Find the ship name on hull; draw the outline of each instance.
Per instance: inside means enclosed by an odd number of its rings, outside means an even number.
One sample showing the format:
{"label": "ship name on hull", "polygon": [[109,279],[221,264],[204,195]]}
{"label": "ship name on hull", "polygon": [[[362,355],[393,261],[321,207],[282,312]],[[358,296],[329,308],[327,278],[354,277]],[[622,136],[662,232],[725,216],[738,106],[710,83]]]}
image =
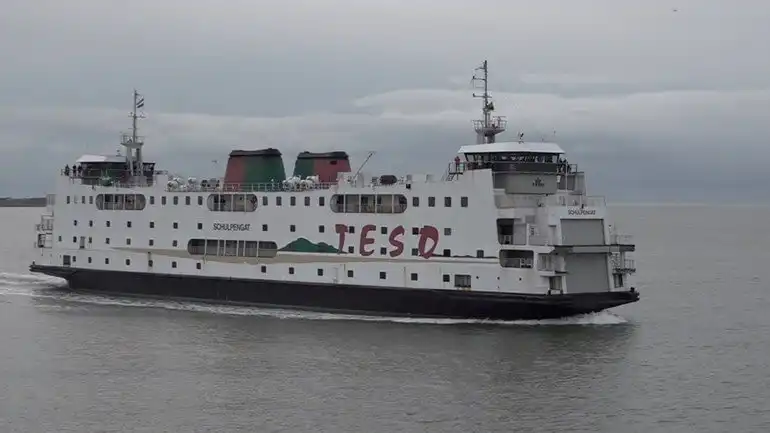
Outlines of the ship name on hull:
{"label": "ship name on hull", "polygon": [[568,209],[568,215],[575,216],[585,216],[596,215],[596,210],[594,209]]}
{"label": "ship name on hull", "polygon": [[250,231],[250,224],[226,223],[213,223],[213,230],[218,231]]}

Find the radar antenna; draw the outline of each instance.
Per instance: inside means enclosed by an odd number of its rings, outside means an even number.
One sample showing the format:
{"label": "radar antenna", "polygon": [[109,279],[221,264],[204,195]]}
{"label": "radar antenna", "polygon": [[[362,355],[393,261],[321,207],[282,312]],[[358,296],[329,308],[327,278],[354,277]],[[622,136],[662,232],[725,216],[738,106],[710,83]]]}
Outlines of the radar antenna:
{"label": "radar antenna", "polygon": [[[476,67],[472,80],[474,87],[479,88],[477,83],[482,83],[483,94],[472,93],[474,98],[482,98],[483,102],[482,109],[483,119],[473,121],[474,127],[477,134],[477,144],[494,143],[496,135],[506,130],[507,120],[502,116],[491,116],[494,109],[494,104],[488,90],[488,63],[485,59],[480,67]],[[477,74],[480,70],[481,74]]]}
{"label": "radar antenna", "polygon": [[132,127],[130,133],[123,133],[121,139],[121,144],[126,147],[127,154],[126,156],[129,168],[130,177],[137,177],[142,185],[144,183],[142,149],[144,143],[142,137],[138,135],[138,119],[143,119],[147,116],[142,112],[137,112],[144,107],[144,97],[134,89],[133,94],[133,108],[129,115],[132,120]]}

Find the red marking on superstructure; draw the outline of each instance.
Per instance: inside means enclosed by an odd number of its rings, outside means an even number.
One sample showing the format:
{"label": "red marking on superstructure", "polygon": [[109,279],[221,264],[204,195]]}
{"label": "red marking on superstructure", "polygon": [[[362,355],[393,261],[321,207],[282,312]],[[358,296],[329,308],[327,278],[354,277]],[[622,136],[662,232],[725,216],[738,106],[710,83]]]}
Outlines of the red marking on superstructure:
{"label": "red marking on superstructure", "polygon": [[[426,259],[428,259],[434,255],[434,252],[438,245],[439,237],[439,232],[437,228],[433,226],[425,225],[420,231],[420,237],[418,243],[418,251],[420,256]],[[432,241],[431,249],[426,249],[428,240]]]}
{"label": "red marking on superstructure", "polygon": [[369,224],[364,226],[361,230],[360,234],[359,249],[359,254],[364,257],[372,255],[374,252],[374,250],[366,250],[366,247],[375,243],[375,239],[368,237],[370,232],[376,230],[376,225]]}
{"label": "red marking on superstructure", "polygon": [[403,226],[399,225],[393,229],[390,233],[389,237],[389,241],[390,245],[394,247],[389,253],[390,257],[398,257],[403,253],[404,249],[404,245],[401,239],[406,231]]}
{"label": "red marking on superstructure", "polygon": [[[438,245],[440,236],[437,227],[426,225],[419,230],[418,247],[418,256],[428,259],[432,257]],[[368,224],[361,227],[358,244],[358,254],[365,257],[373,255],[376,249],[369,249],[370,246],[377,243],[375,238],[372,233],[377,230],[377,226],[372,224]],[[393,228],[388,235],[388,242],[392,248],[389,252],[389,256],[395,258],[403,255],[405,249],[403,239],[406,231],[402,224]],[[349,233],[350,226],[343,224],[335,224],[335,231],[338,236],[338,249],[341,253],[345,251],[346,234]]]}

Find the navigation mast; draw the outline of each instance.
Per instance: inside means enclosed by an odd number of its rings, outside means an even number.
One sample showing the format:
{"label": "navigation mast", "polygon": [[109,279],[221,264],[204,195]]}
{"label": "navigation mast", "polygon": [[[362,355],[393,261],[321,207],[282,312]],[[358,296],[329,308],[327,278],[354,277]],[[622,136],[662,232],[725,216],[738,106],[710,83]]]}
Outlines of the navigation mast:
{"label": "navigation mast", "polygon": [[138,93],[136,89],[133,90],[133,109],[129,114],[132,120],[132,127],[130,133],[123,133],[121,139],[121,144],[126,147],[126,156],[131,177],[136,177],[142,185],[146,177],[143,174],[143,159],[142,157],[143,137],[138,135],[138,119],[146,118],[144,114],[137,111],[144,107],[144,97]]}
{"label": "navigation mast", "polygon": [[[507,124],[507,120],[502,116],[491,116],[494,109],[494,104],[488,90],[488,63],[485,59],[481,66],[476,68],[472,80],[473,84],[481,82],[483,90],[482,94],[473,93],[473,98],[482,98],[483,102],[482,109],[483,118],[479,120],[473,120],[474,128],[477,134],[477,144],[494,143],[497,134],[505,131]],[[478,71],[481,71],[481,76],[477,75]]]}

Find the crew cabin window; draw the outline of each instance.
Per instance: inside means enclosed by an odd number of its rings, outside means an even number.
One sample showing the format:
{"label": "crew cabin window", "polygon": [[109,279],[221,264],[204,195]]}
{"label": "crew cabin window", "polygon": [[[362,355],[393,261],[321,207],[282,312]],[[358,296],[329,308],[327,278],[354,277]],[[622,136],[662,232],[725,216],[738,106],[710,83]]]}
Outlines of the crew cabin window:
{"label": "crew cabin window", "polygon": [[276,243],[272,241],[255,241],[233,240],[211,239],[191,239],[188,243],[187,249],[190,254],[196,256],[215,256],[272,258],[276,256],[278,251],[278,247]]}
{"label": "crew cabin window", "polygon": [[212,211],[225,212],[255,212],[257,205],[257,197],[253,194],[210,194],[207,201],[208,209]]}
{"label": "crew cabin window", "polygon": [[369,213],[384,214],[403,213],[407,207],[407,199],[404,195],[398,194],[337,194],[332,196],[331,205],[332,211],[336,213]]}
{"label": "crew cabin window", "polygon": [[98,194],[96,198],[96,207],[100,210],[143,210],[146,205],[146,200],[144,195],[140,194]]}

